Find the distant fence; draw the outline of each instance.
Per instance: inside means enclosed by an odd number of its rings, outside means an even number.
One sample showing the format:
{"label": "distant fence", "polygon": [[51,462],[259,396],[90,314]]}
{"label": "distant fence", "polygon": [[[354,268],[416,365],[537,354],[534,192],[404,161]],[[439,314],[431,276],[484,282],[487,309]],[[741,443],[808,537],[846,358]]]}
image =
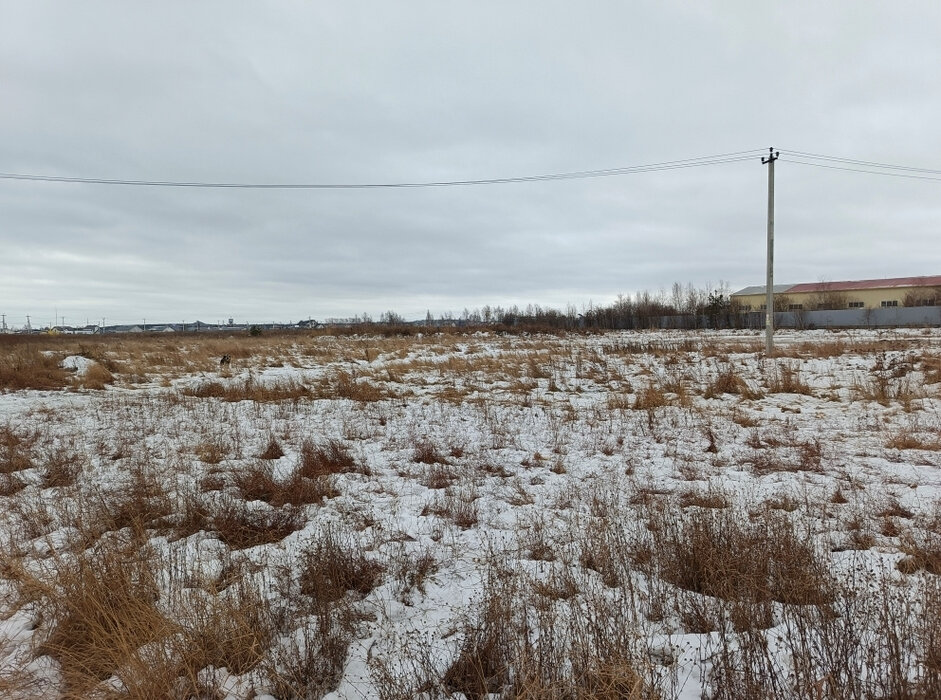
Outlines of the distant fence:
{"label": "distant fence", "polygon": [[[856,328],[941,326],[941,306],[881,308],[775,312],[775,328],[813,329],[818,328]],[[732,328],[762,329],[765,325],[765,312],[744,312],[737,314],[721,314],[716,317],[685,315],[675,315],[650,318],[649,327],[667,329]],[[636,327],[647,327],[642,322]]]}
{"label": "distant fence", "polygon": [[[810,329],[815,328],[835,328],[906,327],[937,326],[941,325],[941,306],[924,306],[920,307],[901,307],[805,311],[801,310],[775,313],[775,326],[783,328]],[[754,327],[763,329],[765,322],[764,313],[750,313],[754,317]]]}

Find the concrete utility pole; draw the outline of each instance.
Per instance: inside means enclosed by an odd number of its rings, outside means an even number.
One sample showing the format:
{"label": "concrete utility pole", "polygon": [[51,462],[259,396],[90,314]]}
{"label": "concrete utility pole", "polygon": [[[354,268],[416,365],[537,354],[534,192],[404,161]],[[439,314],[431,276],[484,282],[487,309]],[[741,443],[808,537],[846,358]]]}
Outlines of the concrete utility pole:
{"label": "concrete utility pole", "polygon": [[774,164],[780,153],[769,147],[769,156],[762,159],[762,163],[768,165],[768,202],[767,225],[767,267],[766,290],[766,354],[770,357],[773,353],[774,314],[773,283],[774,218]]}

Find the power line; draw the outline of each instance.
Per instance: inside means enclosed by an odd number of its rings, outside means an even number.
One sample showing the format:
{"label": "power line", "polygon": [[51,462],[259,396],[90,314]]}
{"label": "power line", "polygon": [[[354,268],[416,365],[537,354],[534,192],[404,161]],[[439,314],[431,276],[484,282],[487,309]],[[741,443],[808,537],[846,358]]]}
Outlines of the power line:
{"label": "power line", "polygon": [[[941,181],[941,176],[937,177],[932,177],[928,175],[919,175],[910,173],[898,172],[889,172],[871,169],[858,168],[820,163],[811,162],[782,156],[780,160],[785,162],[808,166],[850,172],[854,172],[873,175],[879,175],[891,177],[935,181]],[[900,168],[905,166],[896,166]]]}
{"label": "power line", "polygon": [[124,186],[193,188],[239,189],[320,190],[338,189],[391,189],[474,186],[609,177],[632,174],[717,165],[751,160],[764,149],[751,150],[625,167],[524,176],[462,180],[414,182],[370,183],[266,183],[144,180],[61,176],[40,174],[0,173],[0,179],[39,182]]}
{"label": "power line", "polygon": [[842,157],[791,150],[784,150],[785,153],[814,160],[819,160],[866,167],[873,168],[893,170],[899,170],[926,174],[941,175],[941,170],[875,162]]}

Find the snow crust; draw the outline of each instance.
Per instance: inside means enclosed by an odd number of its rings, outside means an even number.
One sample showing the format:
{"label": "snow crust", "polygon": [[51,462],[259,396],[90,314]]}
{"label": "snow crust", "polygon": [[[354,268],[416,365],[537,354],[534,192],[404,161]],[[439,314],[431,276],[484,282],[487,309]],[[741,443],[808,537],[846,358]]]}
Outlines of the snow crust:
{"label": "snow crust", "polygon": [[[912,514],[907,523],[934,513],[941,498],[941,460],[938,449],[894,447],[893,436],[912,433],[926,444],[939,435],[941,399],[917,363],[922,354],[938,356],[941,334],[936,330],[778,333],[781,348],[807,347],[791,359],[809,393],[764,393],[757,399],[729,393],[705,399],[702,389],[729,367],[757,389],[772,361],[739,346],[761,341],[754,332],[690,332],[622,333],[558,338],[475,336],[456,343],[431,335],[403,342],[395,350],[376,339],[357,339],[360,356],[335,359],[330,346],[355,347],[346,339],[319,338],[320,355],[303,345],[281,367],[237,367],[232,377],[209,372],[100,393],[19,392],[0,395],[0,423],[15,431],[41,431],[35,467],[22,471],[25,489],[0,499],[0,538],[36,568],[74,548],[78,530],[65,516],[75,508],[51,508],[47,532],[24,534],[11,505],[31,497],[78,505],[77,488],[114,489],[144,462],[167,476],[166,491],[177,496],[214,473],[234,473],[254,462],[274,435],[286,454],[270,463],[276,479],[286,480],[300,463],[303,439],[342,441],[368,472],[336,475],[337,496],[305,508],[305,526],[277,542],[234,552],[211,533],[201,532],[179,540],[155,532],[149,542],[168,563],[162,584],[169,590],[171,576],[198,582],[216,581],[232,558],[244,562],[268,601],[280,603],[279,577],[296,580],[301,556],[331,527],[349,534],[377,562],[430,553],[436,565],[421,589],[403,587],[388,567],[380,585],[355,603],[363,618],[351,643],[338,686],[323,697],[333,700],[379,697],[373,661],[408,664],[409,653],[426,649],[432,665],[444,670],[459,652],[464,622],[480,602],[494,557],[537,579],[565,561],[578,571],[579,580],[603,590],[596,573],[578,569],[576,530],[591,518],[593,498],[627,501],[638,494],[659,494],[678,519],[683,515],[677,500],[684,492],[721,493],[743,512],[783,501],[806,505],[809,537],[825,552],[834,571],[892,571],[903,555],[900,538],[877,532],[879,504],[891,503]],[[649,664],[668,677],[671,696],[685,699],[702,697],[718,640],[714,632],[694,633],[670,615],[642,623]],[[36,652],[48,632],[29,606],[19,608],[10,583],[0,589],[0,664],[27,674],[48,691],[61,683],[57,662]],[[183,396],[210,380],[235,385],[248,380],[269,386],[290,380],[311,387],[327,384],[340,372],[384,388],[387,397],[373,402],[331,397],[267,403]],[[755,445],[785,438],[793,445],[820,445],[820,469],[758,470]],[[44,488],[43,456],[61,445],[73,445],[81,471],[76,487]],[[255,675],[208,667],[203,672],[227,698],[276,697]],[[908,367],[906,400],[867,398],[878,364]],[[477,523],[465,528],[428,509],[448,494],[474,505]],[[416,461],[416,447],[425,440],[440,451],[448,489],[429,487],[430,465]],[[851,536],[845,522],[859,515],[873,531],[870,549],[838,548]],[[893,349],[815,356],[811,347],[832,342],[885,344]],[[649,385],[666,387],[665,405],[648,410],[629,408]],[[541,527],[559,556],[556,562],[533,559],[531,546]],[[94,361],[73,354],[62,361],[63,367],[83,375]],[[201,462],[198,449],[207,442],[220,445],[220,463]],[[519,377],[494,369],[511,361],[528,367]],[[837,490],[854,499],[846,507],[833,503]],[[788,631],[775,624],[768,631],[771,641]],[[301,624],[282,640],[286,645],[303,633]],[[798,453],[771,446],[785,462]],[[628,408],[618,408],[612,397],[624,397]],[[689,404],[675,393],[686,385]],[[637,574],[638,591],[651,583]],[[908,579],[892,572],[902,589]]]}

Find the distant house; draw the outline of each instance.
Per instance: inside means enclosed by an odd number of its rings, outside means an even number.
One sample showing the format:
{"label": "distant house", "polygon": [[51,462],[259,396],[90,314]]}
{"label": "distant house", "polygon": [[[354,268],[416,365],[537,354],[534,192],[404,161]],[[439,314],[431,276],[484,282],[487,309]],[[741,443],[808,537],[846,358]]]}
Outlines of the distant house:
{"label": "distant house", "polygon": [[[935,306],[941,305],[941,276],[913,277],[808,283],[792,285],[775,285],[773,289],[775,311],[800,311]],[[733,293],[730,298],[740,311],[766,311],[766,288],[762,286],[751,286]]]}

